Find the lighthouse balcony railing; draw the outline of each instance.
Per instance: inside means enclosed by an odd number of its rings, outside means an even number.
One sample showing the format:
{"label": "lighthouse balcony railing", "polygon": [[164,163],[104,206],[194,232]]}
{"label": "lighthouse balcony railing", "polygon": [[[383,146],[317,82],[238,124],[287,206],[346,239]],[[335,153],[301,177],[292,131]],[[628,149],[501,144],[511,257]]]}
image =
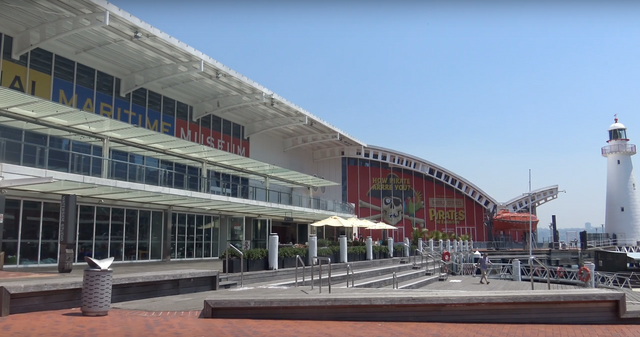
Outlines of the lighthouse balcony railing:
{"label": "lighthouse balcony railing", "polygon": [[606,156],[611,154],[620,153],[628,153],[635,154],[636,152],[636,145],[632,144],[613,144],[602,147],[601,152],[602,152],[602,156]]}

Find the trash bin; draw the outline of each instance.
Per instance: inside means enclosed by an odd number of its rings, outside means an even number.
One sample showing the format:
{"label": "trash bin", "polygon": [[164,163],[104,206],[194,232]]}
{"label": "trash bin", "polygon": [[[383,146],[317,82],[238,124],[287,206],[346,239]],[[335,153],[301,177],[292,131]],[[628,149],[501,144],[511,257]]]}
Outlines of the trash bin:
{"label": "trash bin", "polygon": [[90,267],[84,270],[83,275],[82,298],[82,303],[81,310],[83,315],[88,316],[104,316],[108,314],[111,304],[113,272],[109,267],[113,261],[113,257],[103,260],[95,260],[87,256],[84,260],[88,262]]}

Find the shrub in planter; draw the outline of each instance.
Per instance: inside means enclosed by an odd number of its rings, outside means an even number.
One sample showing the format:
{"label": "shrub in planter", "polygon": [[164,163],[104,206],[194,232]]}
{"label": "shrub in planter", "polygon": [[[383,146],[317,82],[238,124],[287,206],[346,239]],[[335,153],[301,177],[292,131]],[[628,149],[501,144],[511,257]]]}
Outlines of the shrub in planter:
{"label": "shrub in planter", "polygon": [[266,270],[268,267],[268,258],[267,260],[268,253],[267,249],[257,248],[253,249],[250,249],[243,252],[247,261],[247,271],[257,271]]}
{"label": "shrub in planter", "polygon": [[358,261],[363,260],[362,257],[366,252],[366,247],[364,246],[357,246],[353,247],[350,247],[347,249],[348,261]]}
{"label": "shrub in planter", "polygon": [[[240,259],[240,255],[234,249],[230,249],[224,252],[220,256],[220,258],[223,262],[223,273],[227,273],[227,268],[226,257],[228,251],[229,257],[228,261],[229,269],[229,273],[241,273],[241,264],[242,260]],[[246,258],[244,261],[244,265],[242,266],[242,270],[246,271],[247,267]]]}
{"label": "shrub in planter", "polygon": [[289,247],[283,247],[278,250],[278,260],[279,268],[288,268],[295,267],[295,263],[296,255],[301,255],[298,254],[299,248]]}

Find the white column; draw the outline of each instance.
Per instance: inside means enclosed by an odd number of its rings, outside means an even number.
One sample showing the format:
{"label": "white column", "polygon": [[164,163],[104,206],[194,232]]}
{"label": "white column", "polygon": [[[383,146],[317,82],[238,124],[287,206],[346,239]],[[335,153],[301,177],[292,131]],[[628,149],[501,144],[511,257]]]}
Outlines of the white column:
{"label": "white column", "polygon": [[340,262],[344,263],[348,262],[347,253],[347,238],[345,235],[341,235],[339,238],[340,256]]}
{"label": "white column", "polygon": [[279,239],[278,234],[274,233],[271,233],[269,237],[268,248],[268,255],[269,269],[272,270],[277,270],[278,268],[278,247]]}
{"label": "white column", "polygon": [[372,240],[371,236],[368,236],[366,240],[366,259],[369,260],[373,260],[372,246]]}
{"label": "white column", "polygon": [[316,264],[314,257],[317,257],[317,235],[312,233],[309,237],[309,244],[308,261],[309,265],[313,265]]}
{"label": "white column", "polygon": [[588,287],[593,288],[595,288],[596,287],[595,282],[595,276],[596,268],[594,263],[588,262],[584,264],[585,267],[589,269],[590,274],[590,278],[587,283]]}
{"label": "white column", "polygon": [[519,260],[518,259],[514,259],[513,261],[512,259],[512,273],[513,281],[520,281],[522,280],[521,275],[521,264]]}
{"label": "white column", "polygon": [[393,256],[393,242],[394,244],[393,238],[389,237],[387,241],[389,253],[389,257],[392,258]]}

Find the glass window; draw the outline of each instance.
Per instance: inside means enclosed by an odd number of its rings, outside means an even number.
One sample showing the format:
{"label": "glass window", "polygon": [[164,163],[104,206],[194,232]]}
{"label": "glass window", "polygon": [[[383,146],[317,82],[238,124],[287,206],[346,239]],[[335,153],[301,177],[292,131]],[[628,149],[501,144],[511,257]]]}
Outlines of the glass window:
{"label": "glass window", "polygon": [[84,261],[84,257],[87,256],[93,257],[93,246],[94,230],[95,210],[95,206],[86,206],[83,205],[79,206],[78,237],[77,259],[76,262],[80,262]]}
{"label": "glass window", "polygon": [[220,117],[213,115],[212,116],[212,126],[211,130],[216,132],[221,133],[222,125],[222,120]]}
{"label": "glass window", "polygon": [[196,224],[196,217],[194,214],[190,214],[187,216],[186,233],[186,245],[185,249],[186,253],[185,258],[192,258],[196,257],[195,252],[196,245],[195,247]]}
{"label": "glass window", "polygon": [[223,134],[231,136],[232,129],[231,124],[231,122],[227,120],[223,120]]}
{"label": "glass window", "polygon": [[[42,134],[37,133],[28,131],[24,131],[24,141],[25,143],[23,149],[23,165],[27,166],[32,167],[44,168],[45,164],[45,156],[46,150],[47,136]],[[36,145],[29,145],[34,144]]]}
{"label": "glass window", "polygon": [[38,257],[40,230],[41,210],[42,202],[32,201],[23,201],[22,222],[21,226],[20,259],[20,264],[23,265],[38,264]]}
{"label": "glass window", "polygon": [[196,167],[190,166],[187,167],[188,173],[188,180],[189,190],[195,191],[199,191],[199,187],[200,169]]}
{"label": "glass window", "polygon": [[185,258],[186,254],[186,214],[178,214],[177,221],[176,249],[176,258],[181,259]]}
{"label": "glass window", "polygon": [[162,110],[163,114],[169,116],[174,117],[175,113],[176,103],[176,101],[172,99],[165,96],[163,98],[163,103]]}
{"label": "glass window", "polygon": [[141,107],[145,107],[146,109],[147,103],[147,90],[142,88],[141,88],[132,92],[132,103],[137,105]]}
{"label": "glass window", "polygon": [[2,162],[21,165],[21,154],[22,146],[20,142],[22,141],[22,131],[17,129],[0,125],[0,158]]}
{"label": "glass window", "polygon": [[28,53],[27,53],[20,55],[20,56],[19,60],[15,60],[11,58],[13,40],[12,36],[4,35],[3,59],[8,60],[12,62],[23,66],[26,67],[28,62]]}
{"label": "glass window", "polygon": [[201,118],[201,127],[206,128],[210,130],[211,128],[211,115],[207,115]]}
{"label": "glass window", "polygon": [[138,210],[126,209],[125,234],[125,241],[124,250],[125,260],[137,260],[137,248],[138,226]]}
{"label": "glass window", "polygon": [[157,260],[162,259],[162,250],[163,228],[163,212],[155,211],[152,214],[151,237],[151,248],[150,253],[151,259]]}
{"label": "glass window", "polygon": [[162,108],[162,96],[156,92],[150,91],[148,93],[148,109],[160,112]]}
{"label": "glass window", "polygon": [[145,183],[152,185],[159,185],[159,169],[160,160],[155,158],[149,157],[145,157]]}
{"label": "glass window", "polygon": [[[242,139],[241,132],[241,126],[238,124],[233,123],[233,137],[237,138],[241,140]],[[234,143],[237,143],[236,139],[235,141],[234,139]]]}
{"label": "glass window", "polygon": [[144,160],[144,156],[133,154],[129,154],[129,163],[131,163],[129,166],[128,178],[130,182],[135,182],[144,183],[145,174],[144,165],[143,167]]}
{"label": "glass window", "polygon": [[102,148],[103,147],[94,145],[92,148],[92,155],[93,153],[92,162],[92,168],[91,175],[97,177],[101,177],[102,171],[102,161],[103,163],[102,154]]}
{"label": "glass window", "polygon": [[30,69],[36,70],[46,74],[51,75],[52,71],[52,67],[53,55],[51,52],[44,50],[40,48],[35,48],[37,49],[32,50],[30,55],[31,59],[30,64]]}
{"label": "glass window", "polygon": [[68,151],[70,147],[70,141],[59,137],[50,136],[49,139],[48,169],[65,172],[69,171],[70,156]]}
{"label": "glass window", "polygon": [[195,234],[195,251],[194,258],[202,258],[204,253],[204,238],[203,234],[205,230],[204,227],[204,215],[196,215]]}
{"label": "glass window", "polygon": [[17,266],[19,225],[21,201],[12,199],[6,199],[5,205],[4,222],[4,232],[1,250],[5,252],[4,263],[7,266]]}
{"label": "glass window", "polygon": [[211,235],[212,229],[214,225],[212,216],[204,216],[203,234],[203,257],[214,257],[211,253],[212,237]]}
{"label": "glass window", "polygon": [[174,188],[182,189],[186,189],[185,179],[186,169],[186,165],[175,163],[174,184]]}
{"label": "glass window", "polygon": [[139,215],[139,229],[137,259],[140,260],[149,260],[149,248],[150,242],[149,242],[151,226],[150,227],[151,219],[151,212],[144,210],[140,210]]}
{"label": "glass window", "polygon": [[110,223],[110,213],[111,209],[108,207],[96,207],[95,238],[95,250],[94,257],[98,259],[104,259],[109,257],[109,241],[110,233],[109,235]]}
{"label": "glass window", "polygon": [[97,73],[97,89],[96,87],[97,92],[110,96],[114,95],[113,90],[114,92],[114,77],[99,71]]}
{"label": "glass window", "polygon": [[188,111],[189,113],[188,105],[185,104],[181,102],[177,102],[177,118],[187,121],[189,120]]}
{"label": "glass window", "polygon": [[75,62],[60,56],[56,54],[55,58],[54,77],[73,83],[74,79],[75,67]]}
{"label": "glass window", "polygon": [[78,62],[76,72],[76,85],[82,86],[82,87],[90,89],[94,89],[95,83],[95,69],[92,68],[79,63]]}
{"label": "glass window", "polygon": [[123,261],[124,257],[124,218],[124,209],[120,208],[113,208],[111,215],[110,242],[110,255],[114,257],[115,261]]}
{"label": "glass window", "polygon": [[173,162],[162,160],[160,163],[161,170],[160,175],[160,185],[162,186],[169,187],[173,187],[173,177],[174,179],[173,170],[174,172]]}
{"label": "glass window", "polygon": [[126,181],[128,177],[127,170],[128,172],[128,163],[127,165],[128,157],[128,153],[121,151],[115,150],[111,150],[111,158],[114,160],[111,163],[112,167],[110,172],[111,178]]}

